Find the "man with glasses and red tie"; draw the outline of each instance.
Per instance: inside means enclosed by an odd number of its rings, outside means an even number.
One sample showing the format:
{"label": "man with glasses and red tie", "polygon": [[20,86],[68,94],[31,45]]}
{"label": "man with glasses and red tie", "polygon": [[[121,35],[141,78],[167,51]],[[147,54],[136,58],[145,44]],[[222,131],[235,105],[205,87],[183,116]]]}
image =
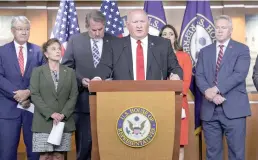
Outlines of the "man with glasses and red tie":
{"label": "man with glasses and red tie", "polygon": [[27,42],[29,38],[30,34],[30,22],[26,17],[22,16],[17,16],[12,19],[11,26],[11,31],[14,37],[13,41],[4,45],[0,47],[0,128],[0,160],[17,160],[17,151],[19,143],[21,130],[22,131],[25,145],[26,145],[27,157],[28,160],[38,160],[39,156],[37,153],[32,153],[32,134],[31,129],[33,114],[26,109],[31,106],[30,99],[30,93],[29,86],[31,73],[34,68],[39,66],[44,63],[43,55],[40,50],[40,47],[34,44]]}
{"label": "man with glasses and red tie", "polygon": [[203,99],[201,109],[201,116],[206,146],[206,160],[223,160],[223,136],[226,136],[228,147],[228,160],[245,160],[245,148],[246,126],[246,117],[251,115],[250,107],[247,93],[245,80],[249,71],[250,61],[250,52],[247,46],[231,39],[232,30],[233,30],[231,17],[222,14],[215,19],[215,32],[216,42],[204,48],[200,51],[196,68],[196,83],[205,98]]}
{"label": "man with glasses and red tie", "polygon": [[149,28],[149,23],[147,14],[142,10],[132,10],[128,15],[126,24],[129,31],[129,36],[119,39],[112,41],[111,46],[113,50],[105,50],[106,54],[104,54],[97,68],[97,77],[93,78],[96,80],[100,79],[104,80],[108,79],[119,80],[165,80],[169,79],[174,80],[178,80],[182,79],[183,72],[178,62],[175,54],[173,51],[170,41],[161,37],[153,36],[148,34]]}

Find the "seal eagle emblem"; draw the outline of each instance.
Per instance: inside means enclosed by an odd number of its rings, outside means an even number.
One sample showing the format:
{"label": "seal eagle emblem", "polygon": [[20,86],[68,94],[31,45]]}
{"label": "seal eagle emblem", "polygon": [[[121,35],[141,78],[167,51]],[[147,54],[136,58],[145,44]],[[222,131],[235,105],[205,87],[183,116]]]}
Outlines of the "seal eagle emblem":
{"label": "seal eagle emblem", "polygon": [[200,49],[206,46],[211,44],[211,43],[215,42],[215,28],[213,23],[207,18],[203,15],[198,13],[193,19],[191,19],[182,32],[180,43],[182,46],[184,51],[190,54],[193,64],[193,66],[195,66],[197,62],[199,54]]}
{"label": "seal eagle emblem", "polygon": [[156,134],[157,130],[157,124],[153,114],[146,109],[141,107],[133,107],[124,111],[120,116],[117,123],[117,134],[120,140],[126,145],[132,147],[143,147],[149,144],[154,138]]}

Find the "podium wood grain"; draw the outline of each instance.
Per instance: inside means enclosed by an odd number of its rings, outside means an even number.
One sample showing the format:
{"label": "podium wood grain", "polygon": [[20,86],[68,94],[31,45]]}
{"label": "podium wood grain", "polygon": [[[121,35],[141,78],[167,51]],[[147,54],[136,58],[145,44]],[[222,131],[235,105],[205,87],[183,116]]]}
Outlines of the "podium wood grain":
{"label": "podium wood grain", "polygon": [[[179,122],[175,124],[175,128],[174,143],[172,155],[172,159],[178,159],[179,157],[179,143],[180,139],[179,138],[180,134],[181,112],[182,98],[180,95],[182,88],[182,81],[129,81],[125,80],[123,81],[92,81],[89,86],[89,90],[90,92],[94,92],[98,95],[101,92],[134,92],[134,91],[138,92],[142,92],[146,91],[147,92],[170,91],[171,93],[175,92],[175,105],[176,107],[174,109],[177,114],[173,117],[175,122]],[[92,143],[92,160],[100,160],[99,153],[98,143],[101,143],[98,139],[97,130],[99,124],[97,124],[97,118],[99,113],[97,113],[97,105],[99,105],[95,94],[90,95],[90,103],[91,121]],[[169,102],[169,99],[165,100]]]}
{"label": "podium wood grain", "polygon": [[[97,102],[98,106],[97,111],[97,124],[98,136],[99,154],[101,160],[133,160],[131,159],[140,160],[171,160],[173,154],[174,138],[175,122],[174,118],[175,114],[175,93],[169,92],[103,92],[99,92],[97,98]],[[151,112],[156,120],[157,126],[157,131],[153,141],[144,147],[140,148],[134,148],[127,146],[121,142],[117,135],[116,126],[118,119],[123,112],[127,109],[133,107],[142,107]]]}

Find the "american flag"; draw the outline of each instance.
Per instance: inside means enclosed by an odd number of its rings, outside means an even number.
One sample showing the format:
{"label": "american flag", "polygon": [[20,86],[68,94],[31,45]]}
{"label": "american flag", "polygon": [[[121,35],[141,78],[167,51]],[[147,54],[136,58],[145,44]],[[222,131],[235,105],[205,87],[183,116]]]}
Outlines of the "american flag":
{"label": "american flag", "polygon": [[106,32],[110,34],[115,36],[122,37],[123,32],[124,33],[122,20],[120,16],[120,13],[118,8],[117,3],[116,1],[107,0],[103,0],[102,4],[100,9],[103,14],[106,18],[106,22],[105,31]]}
{"label": "american flag", "polygon": [[58,38],[62,45],[62,57],[64,53],[64,51],[66,48],[67,43],[70,37],[74,34],[80,33],[80,29],[79,28],[77,15],[76,11],[75,2],[72,0],[61,0],[60,4],[56,18],[55,25],[51,34],[51,37],[49,38]]}

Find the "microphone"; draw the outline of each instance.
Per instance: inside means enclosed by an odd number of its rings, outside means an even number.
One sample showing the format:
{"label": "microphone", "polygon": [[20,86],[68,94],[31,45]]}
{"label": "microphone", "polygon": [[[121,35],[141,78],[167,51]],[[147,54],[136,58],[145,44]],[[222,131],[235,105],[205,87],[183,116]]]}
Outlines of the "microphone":
{"label": "microphone", "polygon": [[114,62],[111,68],[111,66],[107,66],[111,69],[111,73],[110,73],[108,78],[105,80],[113,80],[113,75],[115,68],[117,64],[120,59],[121,55],[123,54],[124,50],[127,46],[128,45],[124,44],[123,48],[118,58],[115,62],[115,64]]}
{"label": "microphone", "polygon": [[[156,58],[155,54],[152,52],[151,52],[159,68],[161,75],[161,80],[164,80],[163,71],[161,67],[161,66]],[[150,46],[154,46],[154,42],[153,44],[152,42]]]}

